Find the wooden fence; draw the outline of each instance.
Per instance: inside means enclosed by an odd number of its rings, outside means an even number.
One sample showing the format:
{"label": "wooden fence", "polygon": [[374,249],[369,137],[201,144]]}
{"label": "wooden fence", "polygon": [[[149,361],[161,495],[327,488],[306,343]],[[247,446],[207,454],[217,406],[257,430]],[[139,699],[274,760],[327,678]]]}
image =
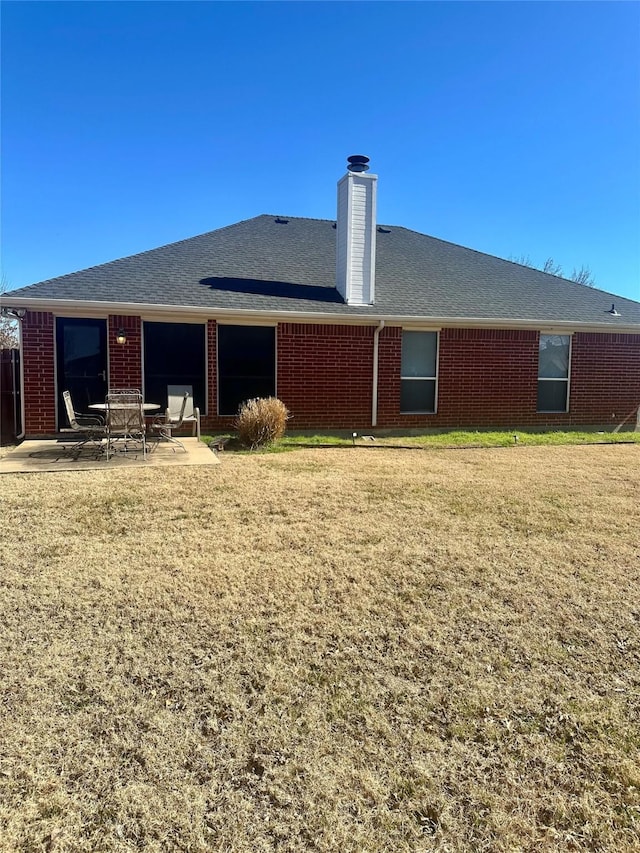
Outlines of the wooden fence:
{"label": "wooden fence", "polygon": [[20,351],[16,349],[2,349],[0,353],[0,444],[4,445],[13,443],[21,430],[20,365]]}

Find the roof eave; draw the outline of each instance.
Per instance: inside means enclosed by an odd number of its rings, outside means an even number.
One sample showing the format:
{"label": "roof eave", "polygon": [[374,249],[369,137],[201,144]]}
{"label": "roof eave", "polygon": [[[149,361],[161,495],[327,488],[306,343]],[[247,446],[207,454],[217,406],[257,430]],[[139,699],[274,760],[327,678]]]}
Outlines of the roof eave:
{"label": "roof eave", "polygon": [[579,321],[568,318],[553,320],[542,318],[529,319],[525,318],[438,316],[393,314],[381,311],[371,312],[371,306],[355,308],[347,314],[317,311],[268,310],[224,308],[209,306],[188,306],[148,303],[132,303],[62,299],[32,298],[12,298],[10,292],[0,296],[0,305],[4,307],[23,308],[36,311],[49,311],[55,314],[84,314],[88,316],[139,314],[147,316],[172,314],[195,319],[241,317],[252,321],[295,322],[326,322],[334,324],[354,324],[361,325],[378,324],[382,318],[389,325],[461,328],[536,329],[573,329],[581,331],[640,334],[640,323],[627,323],[622,316],[614,322]]}

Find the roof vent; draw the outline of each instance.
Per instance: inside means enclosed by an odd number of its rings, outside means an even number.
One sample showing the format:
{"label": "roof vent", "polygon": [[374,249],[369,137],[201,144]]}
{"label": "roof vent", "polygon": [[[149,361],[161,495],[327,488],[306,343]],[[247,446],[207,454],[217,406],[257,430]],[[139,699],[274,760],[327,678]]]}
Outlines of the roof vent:
{"label": "roof vent", "polygon": [[378,233],[381,233],[386,234],[391,233],[391,229],[382,226],[378,226],[377,229]]}
{"label": "roof vent", "polygon": [[358,173],[364,172],[369,170],[369,158],[363,155],[352,155],[347,158],[348,162],[347,167],[348,171]]}
{"label": "roof vent", "polygon": [[274,220],[276,224],[288,224],[289,220],[284,218],[278,217],[277,216]]}
{"label": "roof vent", "polygon": [[617,311],[615,307],[615,304],[612,304],[611,307],[606,313],[608,313],[612,316],[622,316]]}

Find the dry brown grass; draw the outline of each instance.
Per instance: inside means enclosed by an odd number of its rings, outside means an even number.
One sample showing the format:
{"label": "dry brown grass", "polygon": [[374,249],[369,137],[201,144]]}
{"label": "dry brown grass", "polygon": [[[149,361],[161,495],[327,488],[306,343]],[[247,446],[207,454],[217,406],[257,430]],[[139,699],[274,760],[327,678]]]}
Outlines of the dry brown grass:
{"label": "dry brown grass", "polygon": [[632,851],[640,847],[640,641],[638,498],[640,491],[640,447],[508,448],[478,451],[311,450],[279,455],[225,456],[221,467],[2,476],[2,506],[1,587],[0,850],[7,851],[372,851]]}

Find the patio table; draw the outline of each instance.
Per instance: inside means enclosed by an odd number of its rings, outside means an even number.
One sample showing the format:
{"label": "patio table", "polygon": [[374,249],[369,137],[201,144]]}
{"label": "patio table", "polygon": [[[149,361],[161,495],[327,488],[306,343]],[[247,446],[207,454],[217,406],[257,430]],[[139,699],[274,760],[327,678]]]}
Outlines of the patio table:
{"label": "patio table", "polygon": [[[144,411],[152,411],[161,408],[161,405],[149,402],[142,403]],[[88,405],[88,408],[96,410],[106,411],[108,407],[108,403],[96,403]],[[117,408],[136,408],[137,404],[133,403],[118,403]]]}
{"label": "patio table", "polygon": [[[107,412],[111,410],[121,413],[117,421],[117,427],[113,434],[107,424],[107,443],[105,447],[108,461],[110,452],[115,452],[118,443],[123,452],[127,452],[129,443],[141,443],[143,453],[146,459],[147,446],[145,436],[144,419],[140,435],[135,427],[132,435],[128,432],[133,423],[127,425],[127,412],[138,413],[134,418],[139,419],[140,403],[130,402],[106,402],[89,404],[89,409]],[[160,404],[146,402],[142,404],[143,414],[161,408]]]}

